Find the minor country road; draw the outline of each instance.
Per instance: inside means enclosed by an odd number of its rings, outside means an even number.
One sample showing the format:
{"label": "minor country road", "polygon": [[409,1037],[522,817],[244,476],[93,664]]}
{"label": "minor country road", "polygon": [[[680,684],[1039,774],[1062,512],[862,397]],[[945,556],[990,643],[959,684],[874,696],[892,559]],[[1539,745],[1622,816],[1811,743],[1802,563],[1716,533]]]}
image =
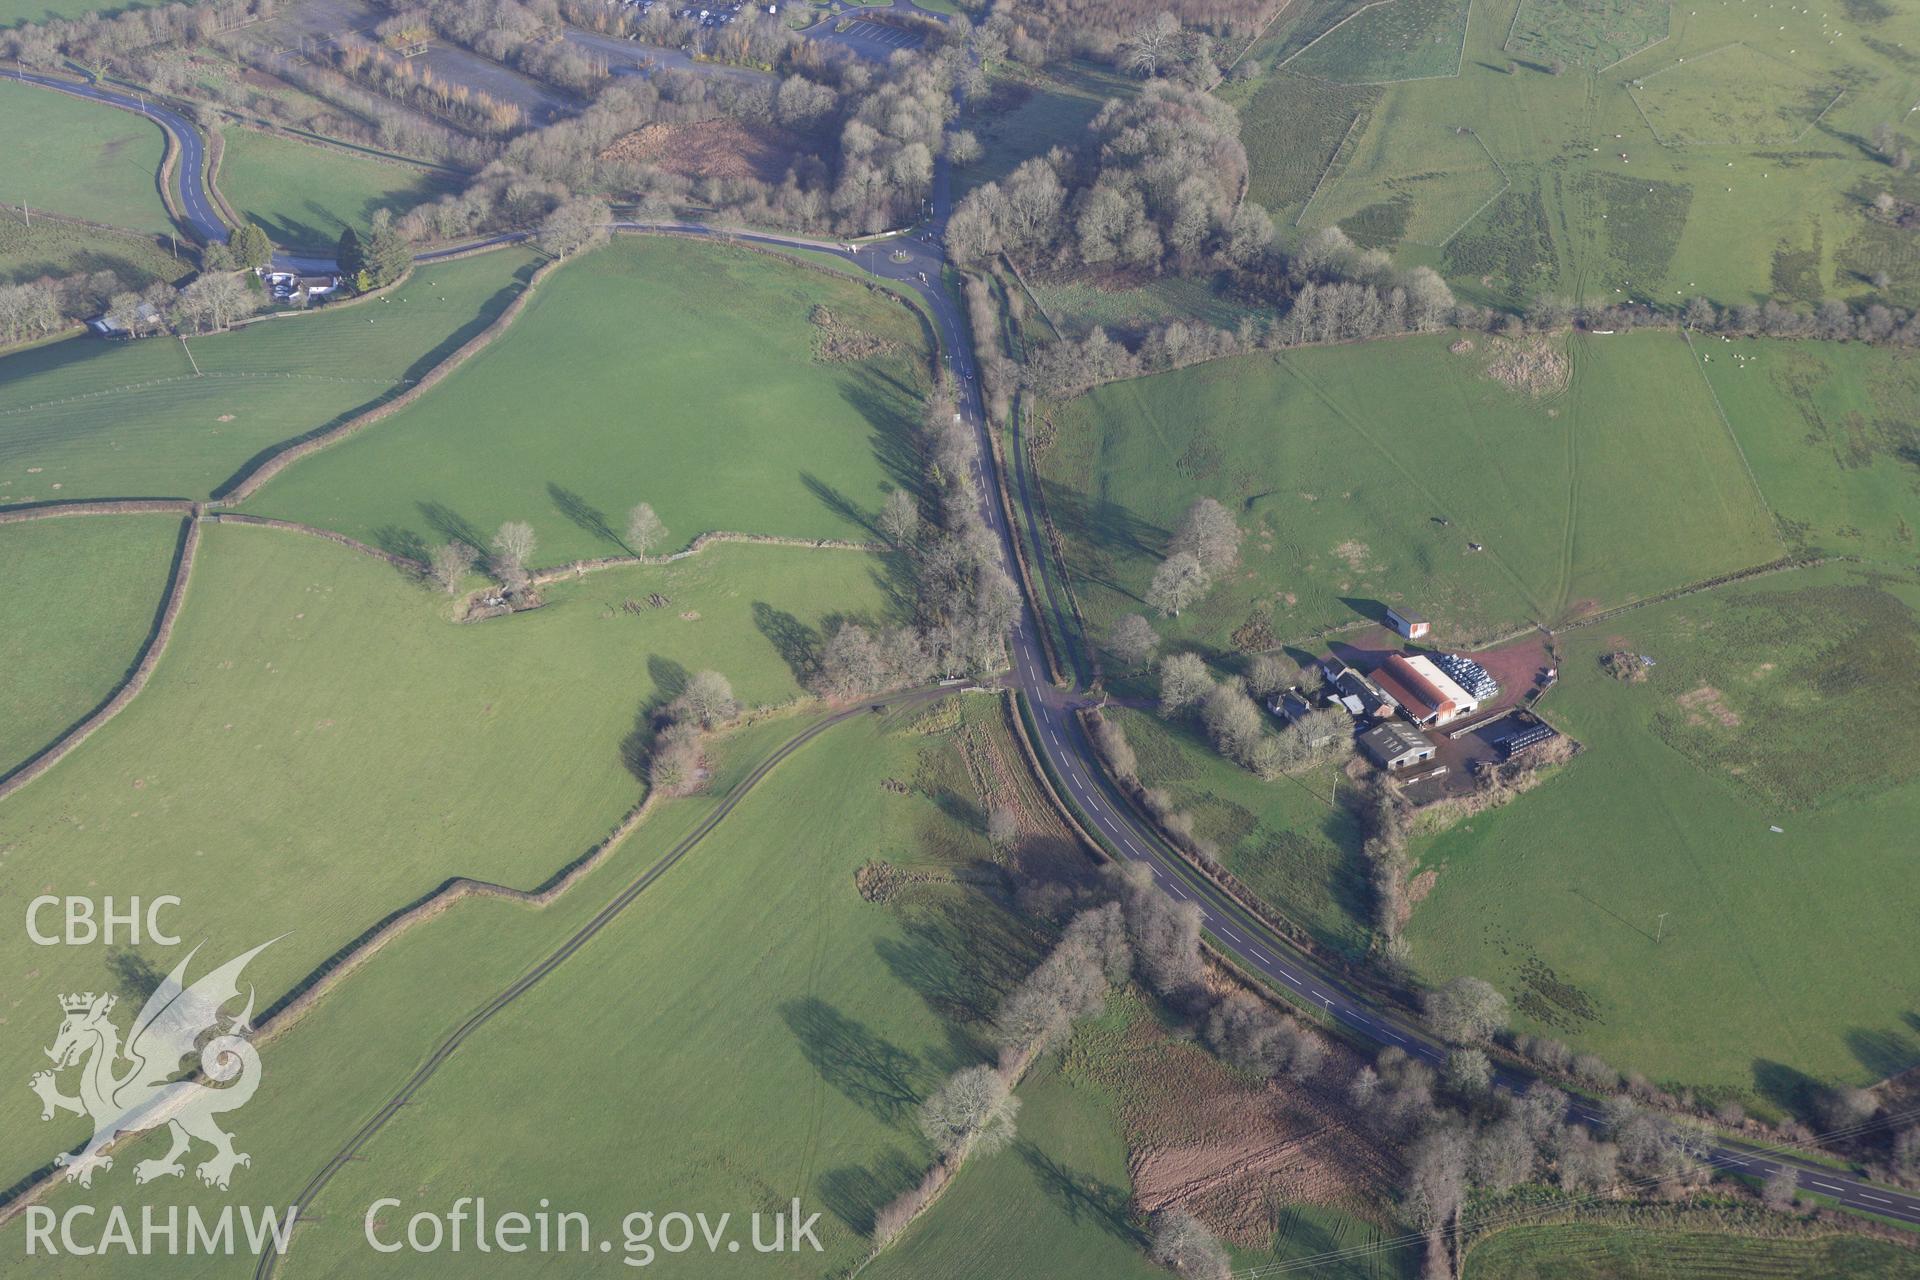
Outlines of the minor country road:
{"label": "minor country road", "polygon": [[173,176],[175,204],[193,234],[208,242],[225,242],[229,230],[217,212],[205,184],[205,146],[200,130],[179,112],[135,94],[16,69],[0,71],[0,76],[40,86],[146,115],[174,138],[179,153]]}
{"label": "minor country road", "polygon": [[[1205,928],[1216,946],[1324,1017],[1381,1046],[1396,1046],[1433,1065],[1443,1061],[1445,1049],[1408,1023],[1380,1010],[1309,961],[1166,846],[1107,783],[1074,712],[1083,700],[1053,685],[1038,639],[1037,603],[1024,599],[1010,639],[1011,683],[1028,701],[1037,729],[1035,745],[1084,819],[1121,856],[1145,863],[1169,895],[1199,904]],[[943,280],[945,225],[952,206],[950,175],[944,161],[936,169],[932,219],[911,233],[854,246],[800,236],[730,230],[680,223],[619,223],[620,228],[736,240],[779,247],[844,253],[876,276],[895,282],[916,295],[932,322],[959,391],[961,412],[976,432],[982,515],[999,542],[1009,575],[1020,583],[1009,513],[1001,505],[978,374],[959,303]],[[1708,1159],[1719,1168],[1762,1179],[1784,1164],[1794,1170],[1802,1189],[1862,1211],[1920,1227],[1920,1197],[1738,1144],[1715,1146]],[[204,187],[204,149],[197,129],[179,113],[148,105],[143,108],[180,140],[180,204],[203,234],[224,240],[226,232]],[[1,74],[138,111],[144,106],[130,95],[16,71]],[[418,255],[419,262],[529,237],[515,233]],[[603,913],[609,920],[651,881],[643,877]],[[1016,498],[1032,513],[1031,478],[1018,467]],[[1524,1090],[1527,1077],[1502,1071],[1501,1082]],[[491,1007],[455,1034],[462,1039],[491,1015]],[[1599,1119],[1595,1110],[1579,1103],[1575,1111],[1590,1122]],[[323,259],[288,263],[322,270]],[[1071,619],[1062,617],[1060,635],[1072,635]],[[1049,576],[1061,577],[1064,566],[1046,565]],[[390,1110],[368,1123],[377,1129]],[[1045,556],[1046,539],[1033,539]],[[710,828],[704,824],[687,845]]]}

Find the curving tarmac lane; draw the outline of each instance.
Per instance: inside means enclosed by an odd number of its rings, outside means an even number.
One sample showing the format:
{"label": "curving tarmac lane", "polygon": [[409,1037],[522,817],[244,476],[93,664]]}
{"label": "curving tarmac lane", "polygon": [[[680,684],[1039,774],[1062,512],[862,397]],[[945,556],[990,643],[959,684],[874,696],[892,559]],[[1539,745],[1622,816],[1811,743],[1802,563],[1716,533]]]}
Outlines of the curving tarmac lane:
{"label": "curving tarmac lane", "polygon": [[205,186],[205,146],[198,128],[174,109],[149,101],[141,95],[102,88],[95,84],[81,84],[66,79],[17,70],[0,70],[0,77],[32,84],[142,114],[153,120],[174,138],[180,152],[173,176],[175,201],[191,232],[206,242],[225,242],[229,228],[216,211]]}
{"label": "curving tarmac lane", "polygon": [[[1166,893],[1198,904],[1213,944],[1328,1018],[1383,1046],[1392,1045],[1437,1066],[1445,1050],[1417,1028],[1372,1006],[1309,961],[1171,851],[1107,784],[1074,712],[1085,700],[1052,684],[1038,637],[1037,602],[1025,599],[1010,639],[1012,685],[1026,697],[1038,729],[1036,744],[1088,826],[1099,831],[1120,855],[1147,864]],[[914,232],[857,246],[779,234],[722,230],[698,224],[621,222],[618,227],[845,253],[872,274],[896,282],[917,295],[935,325],[949,367],[962,393],[961,411],[977,434],[982,516],[999,541],[1009,572],[1018,583],[1010,515],[1000,503],[978,374],[959,305],[943,281],[945,225],[952,206],[950,175],[944,162],[936,170],[932,219]],[[1803,1190],[1889,1220],[1920,1227],[1920,1197],[1757,1148],[1729,1142],[1713,1148],[1707,1160],[1718,1168],[1761,1179],[1782,1166],[1793,1170]],[[227,233],[204,186],[204,147],[197,128],[178,113],[123,93],[18,71],[0,71],[1,75],[144,113],[172,132],[180,143],[179,206],[203,237],[224,240]],[[512,233],[418,255],[416,261],[430,261],[474,249],[526,240],[527,233]],[[1031,478],[1018,466],[1012,490],[1030,521],[1034,518]],[[331,260],[276,257],[276,264],[325,270]],[[1498,1082],[1523,1091],[1531,1078],[1502,1070]],[[1589,1123],[1599,1121],[1596,1109],[1577,1103],[1574,1112]],[[1052,606],[1070,636],[1072,623],[1055,600]],[[1041,575],[1051,583],[1062,566],[1048,564]]]}

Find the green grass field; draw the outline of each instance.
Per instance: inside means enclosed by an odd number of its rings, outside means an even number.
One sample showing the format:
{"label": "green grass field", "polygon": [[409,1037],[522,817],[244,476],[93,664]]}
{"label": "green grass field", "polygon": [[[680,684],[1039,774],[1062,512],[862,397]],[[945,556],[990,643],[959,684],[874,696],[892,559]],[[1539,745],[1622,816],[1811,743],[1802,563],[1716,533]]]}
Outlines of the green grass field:
{"label": "green grass field", "polygon": [[28,227],[17,207],[0,212],[0,283],[21,283],[49,277],[56,278],[105,270],[114,272],[125,286],[138,290],[156,279],[177,282],[194,270],[190,258],[175,258],[165,246],[146,236],[114,233],[38,217]]}
{"label": "green grass field", "polygon": [[0,562],[8,566],[6,589],[12,623],[0,632],[0,774],[4,774],[46,746],[108,696],[128,670],[155,621],[179,535],[180,521],[163,515],[44,520],[0,525]]}
{"label": "green grass field", "polygon": [[1635,77],[1632,94],[1660,143],[1671,146],[1779,146],[1799,140],[1839,91],[1791,62],[1738,42]]}
{"label": "green grass field", "polygon": [[1057,409],[1057,438],[1039,462],[1050,512],[1062,531],[1080,602],[1096,635],[1121,613],[1135,611],[1171,529],[1194,498],[1210,494],[1233,510],[1246,534],[1242,567],[1195,608],[1161,625],[1164,634],[1226,649],[1241,628],[1259,647],[1378,617],[1381,604],[1404,603],[1428,613],[1443,644],[1487,638],[1533,619],[1553,620],[1777,558],[1782,547],[1682,342],[1670,334],[1574,339],[1570,387],[1537,400],[1485,376],[1487,342],[1455,355],[1447,335],[1237,358],[1108,386]]}
{"label": "green grass field", "polygon": [[88,13],[95,13],[105,16],[131,8],[148,7],[140,4],[118,4],[98,5],[85,0],[0,0],[0,28],[29,24],[39,24],[58,19],[74,19]]}
{"label": "green grass field", "polygon": [[1703,340],[1695,340],[1707,377],[1724,407],[1763,492],[1795,544],[1815,553],[1861,555],[1910,565],[1920,520],[1920,434],[1910,409],[1920,398],[1920,372],[1906,352],[1857,344]]}
{"label": "green grass field", "polygon": [[343,230],[350,226],[364,230],[378,209],[397,214],[459,186],[455,178],[251,129],[237,128],[227,131],[218,180],[221,191],[235,209],[261,227],[276,246],[299,252],[332,253]]}
{"label": "green grass field", "polygon": [[240,331],[191,339],[191,360],[179,339],[154,338],[131,342],[69,341],[11,355],[0,364],[0,504],[115,496],[207,496],[263,451],[351,416],[393,394],[485,327],[515,295],[535,262],[531,254],[513,248],[437,265],[383,300],[253,325]]}
{"label": "green grass field", "polygon": [[1504,46],[1508,52],[1550,65],[1554,61],[1601,70],[1668,37],[1670,29],[1670,0],[1523,0]]}
{"label": "green grass field", "polygon": [[0,116],[34,122],[31,129],[15,133],[0,156],[0,202],[17,207],[23,200],[32,207],[139,231],[164,232],[171,227],[158,191],[157,173],[164,151],[164,135],[157,125],[132,113],[45,88],[7,81],[0,83]]}
{"label": "green grass field", "polygon": [[1056,324],[1067,334],[1080,336],[1099,325],[1112,333],[1142,331],[1158,323],[1186,317],[1198,319],[1219,328],[1234,329],[1243,318],[1265,315],[1268,311],[1216,290],[1207,282],[1170,276],[1129,288],[1102,287],[1081,280],[1029,281],[1033,294]]}
{"label": "green grass field", "polygon": [[1084,139],[1086,127],[1108,99],[1133,93],[1138,84],[1114,74],[1110,69],[1086,63],[1071,63],[1042,70],[1005,66],[990,83],[989,91],[978,98],[960,126],[973,130],[984,148],[980,160],[955,172],[962,190],[991,181],[1001,181],[1026,158],[1045,154],[1052,146],[1076,147]]}
{"label": "green grass field", "polygon": [[1112,1097],[1094,1082],[1072,1079],[1062,1072],[1058,1055],[1050,1055],[1032,1070],[1021,1088],[1020,1138],[1011,1149],[969,1163],[939,1202],[867,1271],[876,1280],[1012,1280],[1035,1275],[1092,1280],[1129,1277],[1145,1280],[1164,1274],[1144,1257],[1145,1235],[1131,1219],[1126,1201],[1131,1191],[1126,1149]]}
{"label": "green grass field", "polygon": [[1289,69],[1340,84],[1378,83],[1457,75],[1469,7],[1463,0],[1389,0],[1364,8],[1287,62]]}
{"label": "green grass field", "polygon": [[1592,1280],[1629,1275],[1675,1280],[1704,1280],[1727,1276],[1805,1280],[1907,1280],[1920,1274],[1920,1254],[1892,1242],[1840,1235],[1798,1239],[1770,1239],[1718,1232],[1692,1232],[1577,1223],[1551,1226],[1527,1226],[1501,1231],[1472,1247],[1463,1273],[1467,1280]]}
{"label": "green grass field", "polygon": [[[669,528],[674,549],[708,529],[862,541],[887,491],[918,474],[910,440],[926,383],[925,350],[917,317],[896,303],[841,279],[740,250],[636,237],[623,239],[555,275],[496,344],[404,413],[283,473],[252,499],[251,510],[331,527],[382,544],[470,535],[482,544],[502,520],[527,520],[537,529],[540,563],[621,553],[626,510],[650,501]],[[839,322],[892,344],[878,358],[832,363],[815,358],[814,306],[827,306]]]}
{"label": "green grass field", "polygon": [[[784,703],[801,696],[792,666],[828,615],[887,619],[889,604],[871,558],[861,553],[724,545],[672,566],[617,570],[551,586],[541,610],[464,627],[447,622],[447,599],[403,578],[387,565],[317,538],[265,529],[215,525],[206,529],[188,600],[153,679],[140,697],[77,752],[0,806],[0,840],[9,873],[59,893],[112,884],[117,895],[177,893],[198,935],[232,954],[286,929],[294,932],[249,970],[265,1004],[379,919],[459,873],[532,889],[586,852],[644,792],[630,768],[629,734],[697,668],[722,670],[746,705]],[[97,989],[115,979],[101,948],[30,948],[16,930],[6,972],[39,971],[34,991]],[[32,1097],[0,1097],[0,1123],[19,1133]],[[0,1054],[23,1073],[34,1047],[12,1036]],[[15,1145],[12,1178],[52,1151]],[[658,593],[670,603],[632,614],[618,604]],[[75,1141],[65,1127],[48,1126],[36,1141]]]}
{"label": "green grass field", "polygon": [[[1137,755],[1142,785],[1167,790],[1178,810],[1193,815],[1196,836],[1216,844],[1226,867],[1287,918],[1305,927],[1322,947],[1359,957],[1370,942],[1369,894],[1358,829],[1347,803],[1329,804],[1330,799],[1353,798],[1332,763],[1268,783],[1219,755],[1189,722],[1170,723],[1157,714],[1139,709],[1108,712],[1125,731]],[[1150,697],[1152,691],[1143,680],[1137,692]]]}
{"label": "green grass field", "polygon": [[[1038,937],[976,888],[939,879],[990,857],[958,741],[948,732],[918,732],[907,716],[849,723],[781,766],[699,848],[570,964],[492,1022],[369,1147],[370,1162],[345,1169],[321,1200],[330,1224],[302,1238],[289,1275],[516,1273],[525,1260],[459,1255],[375,1257],[357,1229],[368,1200],[400,1193],[412,1208],[484,1187],[495,1203],[551,1201],[590,1213],[617,1248],[593,1273],[620,1274],[619,1218],[634,1209],[734,1212],[784,1210],[793,1196],[817,1213],[825,1255],[753,1256],[756,1271],[812,1276],[849,1266],[864,1254],[872,1213],[931,1160],[911,1121],[911,1106],[947,1072],[984,1057],[978,1022],[1006,983],[1037,959]],[[865,901],[855,889],[854,869],[878,855],[936,877],[887,905]],[[739,1274],[739,1260],[697,1252],[670,1260],[685,1273]],[[915,779],[904,795],[881,786],[887,777]],[[968,715],[998,718],[998,707],[982,698]]]}
{"label": "green grass field", "polygon": [[[1431,979],[1468,971],[1494,981],[1514,999],[1519,1029],[1558,1036],[1656,1078],[1739,1093],[1766,1110],[1798,1103],[1804,1078],[1868,1083],[1920,1062],[1920,1043],[1909,1022],[1919,969],[1910,950],[1870,941],[1897,937],[1920,906],[1902,835],[1920,816],[1920,783],[1912,767],[1913,688],[1883,674],[1905,670],[1920,657],[1919,588],[1908,573],[1833,566],[1779,574],[1630,613],[1562,636],[1561,680],[1544,710],[1588,749],[1561,774],[1516,804],[1449,829],[1417,851],[1439,879],[1408,930],[1415,965]],[[1620,683],[1601,672],[1599,658],[1618,649],[1655,659],[1644,684]]]}
{"label": "green grass field", "polygon": [[1249,160],[1249,198],[1265,206],[1283,226],[1297,218],[1329,174],[1337,155],[1366,125],[1365,115],[1382,92],[1376,88],[1336,86],[1288,71],[1277,71],[1257,81],[1257,87],[1235,93],[1237,86],[1224,89],[1222,95],[1232,100],[1242,115],[1241,139]]}
{"label": "green grass field", "polygon": [[1301,226],[1341,225],[1356,242],[1370,248],[1404,242],[1442,246],[1505,189],[1508,180],[1480,139],[1455,124],[1405,116],[1391,98],[1381,109],[1371,112],[1335,162],[1333,171],[1300,216]]}
{"label": "green grass field", "polygon": [[[479,1006],[554,949],[709,814],[772,749],[804,728],[810,720],[782,717],[730,733],[717,751],[709,792],[659,805],[609,858],[543,910],[491,898],[471,898],[399,935],[293,1025],[267,1042],[261,1086],[234,1129],[237,1144],[254,1158],[229,1193],[202,1187],[192,1176],[148,1184],[136,1194],[158,1204],[195,1204],[214,1214],[227,1203],[290,1204],[328,1151],[345,1141],[418,1065],[423,1056]],[[252,1274],[244,1249],[232,1259],[135,1257],[115,1253],[89,1260],[102,1274],[203,1276]],[[131,1165],[118,1162],[90,1191],[58,1183],[49,1200],[59,1208],[131,1187]],[[68,1274],[69,1260],[27,1257],[17,1223],[7,1244],[20,1274]],[[44,1043],[52,1038],[53,1022],[28,1008],[58,1011],[50,993],[36,990],[17,1016],[33,1023],[29,1037]],[[138,998],[141,955],[102,976],[127,1000]],[[158,1153],[161,1143],[149,1137],[122,1158],[130,1162]],[[144,960],[169,966],[178,956],[155,947]]]}
{"label": "green grass field", "polygon": [[[1896,226],[1869,216],[1873,197],[1884,189],[1907,201],[1920,198],[1920,178],[1898,172],[1870,146],[1876,125],[1896,125],[1899,145],[1920,148],[1909,110],[1920,97],[1920,11],[1876,4],[1828,10],[1783,5],[1759,19],[1745,0],[1713,0],[1672,8],[1672,34],[1600,72],[1597,63],[1649,35],[1658,13],[1632,5],[1576,6],[1530,0],[1478,0],[1472,5],[1459,75],[1378,87],[1372,115],[1402,121],[1393,136],[1411,142],[1422,125],[1472,128],[1513,185],[1442,251],[1406,229],[1444,223],[1460,200],[1454,168],[1402,166],[1400,176],[1435,175],[1401,187],[1405,210],[1375,194],[1368,202],[1383,206],[1358,230],[1403,235],[1395,254],[1404,265],[1432,264],[1472,301],[1518,308],[1544,292],[1594,304],[1633,298],[1675,307],[1697,293],[1729,306],[1775,296],[1811,303],[1834,297],[1912,307],[1920,303],[1920,256]],[[1281,213],[1283,240],[1313,231],[1322,218],[1291,222],[1359,108],[1293,83],[1354,27],[1395,7],[1370,10],[1279,71],[1273,64],[1351,9],[1343,0],[1328,0],[1284,17],[1254,51],[1266,73],[1225,93],[1241,108],[1250,160],[1250,194]],[[1682,145],[1748,136],[1741,146]],[[1885,290],[1870,283],[1880,270],[1890,277]]]}

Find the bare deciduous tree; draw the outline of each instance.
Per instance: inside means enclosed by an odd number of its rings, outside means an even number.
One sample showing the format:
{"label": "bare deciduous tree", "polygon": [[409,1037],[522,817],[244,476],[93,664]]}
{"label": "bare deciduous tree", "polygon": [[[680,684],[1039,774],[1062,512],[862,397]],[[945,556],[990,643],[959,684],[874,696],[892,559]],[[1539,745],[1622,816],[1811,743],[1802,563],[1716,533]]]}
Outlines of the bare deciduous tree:
{"label": "bare deciduous tree", "polygon": [[919,529],[920,519],[918,504],[912,495],[903,489],[893,489],[883,503],[877,522],[880,531],[895,548],[903,548],[912,542]]}
{"label": "bare deciduous tree", "polygon": [[1459,1210],[1467,1188],[1467,1165],[1470,1152],[1470,1138],[1461,1128],[1449,1126],[1429,1131],[1416,1143],[1408,1161],[1408,1176],[1404,1205],[1408,1217],[1417,1226],[1428,1229],[1441,1226]]}
{"label": "bare deciduous tree", "polygon": [[563,202],[549,214],[540,227],[538,239],[541,246],[561,258],[605,242],[610,234],[611,212],[605,201],[589,197],[579,197]]}
{"label": "bare deciduous tree", "polygon": [[656,740],[648,761],[648,780],[653,789],[664,795],[674,796],[687,794],[697,789],[699,784],[701,753],[698,730],[691,724],[673,724],[664,729]]}
{"label": "bare deciduous tree", "polygon": [[636,555],[646,555],[651,548],[662,543],[667,536],[668,530],[649,503],[642,502],[634,506],[629,512],[626,537],[627,546]]}
{"label": "bare deciduous tree", "polygon": [[1159,643],[1159,638],[1146,618],[1139,614],[1126,614],[1117,620],[1109,636],[1108,649],[1124,669],[1136,669],[1151,661]]}
{"label": "bare deciduous tree", "polygon": [[1202,707],[1201,718],[1216,749],[1231,760],[1245,764],[1252,760],[1255,748],[1264,734],[1263,714],[1237,683],[1223,682],[1213,686],[1206,694]]}
{"label": "bare deciduous tree", "polygon": [[1204,970],[1199,948],[1202,915],[1197,902],[1175,900],[1159,888],[1149,867],[1139,862],[1108,867],[1109,881],[1118,892],[1136,965],[1150,989],[1174,1001],[1186,999],[1199,990]]}
{"label": "bare deciduous tree", "polygon": [[1188,552],[1209,575],[1216,575],[1234,566],[1238,559],[1242,532],[1224,506],[1212,497],[1201,497],[1190,505],[1169,545],[1170,553]]}
{"label": "bare deciduous tree", "polygon": [[950,1158],[967,1151],[989,1154],[1010,1145],[1017,1133],[1016,1120],[1021,1101],[1012,1094],[1007,1081],[993,1068],[982,1065],[956,1071],[922,1103],[917,1116],[922,1133],[943,1155]]}
{"label": "bare deciduous tree", "polygon": [[536,537],[531,525],[525,522],[509,521],[501,525],[491,543],[491,563],[496,572],[512,587],[524,586],[527,576],[527,567],[536,547]]}
{"label": "bare deciduous tree", "polygon": [[1170,555],[1155,572],[1145,597],[1149,605],[1170,616],[1176,616],[1203,596],[1211,585],[1211,578],[1193,553],[1181,551]]}
{"label": "bare deciduous tree", "polygon": [[704,670],[694,674],[680,693],[669,706],[669,712],[676,722],[693,724],[709,729],[732,720],[739,714],[740,708],[726,677],[716,671]]}
{"label": "bare deciduous tree", "polygon": [[1447,1086],[1457,1094],[1467,1098],[1476,1098],[1485,1093],[1491,1084],[1492,1075],[1490,1061],[1483,1051],[1473,1048],[1451,1050],[1444,1063],[1443,1077]]}
{"label": "bare deciduous tree", "polygon": [[477,556],[472,547],[463,542],[453,541],[435,548],[431,554],[429,566],[429,577],[450,595],[457,592],[461,584],[476,562]]}
{"label": "bare deciduous tree", "polygon": [[1229,1256],[1214,1234],[1189,1212],[1182,1209],[1169,1209],[1155,1215],[1150,1255],[1154,1262],[1189,1280],[1225,1280],[1231,1273]]}
{"label": "bare deciduous tree", "polygon": [[1162,714],[1170,716],[1204,699],[1213,686],[1213,679],[1205,661],[1196,654],[1182,653],[1167,656],[1160,663],[1160,707]]}
{"label": "bare deciduous tree", "polygon": [[1762,1201],[1770,1210],[1783,1211],[1794,1207],[1798,1193],[1798,1180],[1795,1172],[1789,1165],[1779,1164],[1767,1175],[1762,1188]]}
{"label": "bare deciduous tree", "polygon": [[1506,1025],[1508,1016],[1507,1000],[1485,980],[1462,975],[1426,995],[1425,1006],[1429,1021],[1436,1031],[1449,1041],[1464,1042],[1485,1039]]}
{"label": "bare deciduous tree", "polygon": [[1294,683],[1298,676],[1298,667],[1285,657],[1275,654],[1261,654],[1254,657],[1249,664],[1244,677],[1248,690],[1253,696],[1263,699],[1270,698]]}
{"label": "bare deciduous tree", "polygon": [[1123,47],[1122,64],[1127,70],[1150,77],[1181,59],[1184,43],[1180,25],[1173,13],[1163,12],[1143,23],[1129,36]]}

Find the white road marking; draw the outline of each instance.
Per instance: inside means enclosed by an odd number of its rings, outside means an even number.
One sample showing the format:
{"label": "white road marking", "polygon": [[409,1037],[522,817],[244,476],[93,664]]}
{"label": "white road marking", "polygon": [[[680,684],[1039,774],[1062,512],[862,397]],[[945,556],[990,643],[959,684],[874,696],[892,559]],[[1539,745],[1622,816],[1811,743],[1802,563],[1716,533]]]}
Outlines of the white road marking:
{"label": "white road marking", "polygon": [[1872,1195],[1862,1192],[1860,1197],[1865,1200],[1872,1201],[1876,1203],[1892,1205],[1893,1201],[1882,1197]]}
{"label": "white road marking", "polygon": [[1231,929],[1224,925],[1218,927],[1222,935],[1236,942],[1243,942]]}
{"label": "white road marking", "polygon": [[1267,956],[1257,948],[1251,947],[1249,949],[1252,954],[1263,963],[1268,964],[1273,964],[1274,962],[1271,958]]}
{"label": "white road marking", "polygon": [[1406,1039],[1393,1031],[1389,1028],[1383,1026],[1379,1028],[1381,1032],[1397,1042],[1402,1044],[1407,1043]]}

